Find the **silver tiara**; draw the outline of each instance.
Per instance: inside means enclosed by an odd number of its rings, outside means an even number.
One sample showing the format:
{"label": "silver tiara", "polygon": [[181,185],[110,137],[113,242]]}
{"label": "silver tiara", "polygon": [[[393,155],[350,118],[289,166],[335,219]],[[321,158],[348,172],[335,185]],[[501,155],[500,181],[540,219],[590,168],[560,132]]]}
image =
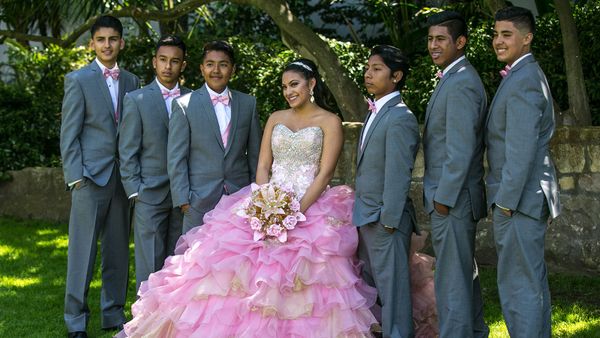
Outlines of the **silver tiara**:
{"label": "silver tiara", "polygon": [[301,62],[297,61],[295,62],[293,62],[289,65],[297,65],[302,67],[311,72],[313,72],[313,70],[307,65]]}

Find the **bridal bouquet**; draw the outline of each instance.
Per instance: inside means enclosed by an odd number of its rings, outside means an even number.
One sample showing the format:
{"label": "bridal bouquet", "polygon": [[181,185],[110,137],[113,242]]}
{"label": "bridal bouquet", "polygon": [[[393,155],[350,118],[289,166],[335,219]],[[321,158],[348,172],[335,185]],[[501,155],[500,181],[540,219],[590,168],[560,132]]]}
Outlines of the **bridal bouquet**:
{"label": "bridal bouquet", "polygon": [[247,219],[254,234],[254,241],[266,239],[276,239],[282,243],[287,242],[287,232],[295,228],[298,222],[306,220],[304,214],[300,212],[300,204],[294,192],[290,189],[270,183],[259,185],[252,183],[251,187],[252,191],[251,196],[244,201],[236,213],[239,216]]}

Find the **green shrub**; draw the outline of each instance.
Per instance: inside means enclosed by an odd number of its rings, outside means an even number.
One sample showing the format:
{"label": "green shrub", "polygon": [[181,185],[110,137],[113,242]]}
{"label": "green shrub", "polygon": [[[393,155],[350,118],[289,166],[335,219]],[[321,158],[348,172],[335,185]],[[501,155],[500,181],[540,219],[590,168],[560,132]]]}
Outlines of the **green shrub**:
{"label": "green shrub", "polygon": [[[93,54],[84,48],[63,49],[54,45],[42,50],[29,50],[5,40],[9,47],[9,65],[14,69],[14,78],[8,84],[0,83],[0,177],[6,170],[14,170],[29,166],[60,166],[59,145],[60,113],[63,90],[63,80],[66,73],[83,66],[93,60]],[[255,95],[257,99],[259,112],[263,123],[274,110],[284,109],[287,105],[281,93],[281,72],[286,65],[298,56],[277,39],[249,37],[239,35],[228,39],[235,47],[237,52],[237,71],[232,80],[232,88]],[[589,2],[573,9],[579,36],[582,63],[594,125],[600,125],[600,65],[594,61],[600,53],[600,29],[595,20],[600,14],[600,2]],[[568,109],[568,97],[559,22],[556,15],[552,12],[538,19],[536,36],[533,45],[533,52],[547,76],[554,98],[561,109]],[[491,46],[493,22],[489,20],[478,20],[471,31],[466,55],[478,71],[484,83],[490,101],[501,79],[498,72],[503,65],[497,61]],[[406,102],[422,123],[427,103],[436,83],[435,74],[437,70],[431,61],[423,44],[419,54],[411,55],[411,69],[403,94]],[[146,37],[132,37],[127,39],[126,48],[121,55],[119,65],[139,76],[146,85],[155,78],[151,63],[155,45],[154,39]],[[328,39],[329,46],[334,50],[347,73],[363,91],[363,70],[368,54],[368,48],[360,45]],[[187,68],[183,74],[184,84],[194,90],[204,84],[199,69],[203,42],[216,38],[201,35],[195,31],[184,39],[188,47]]]}
{"label": "green shrub", "polygon": [[68,49],[53,46],[41,51],[25,49],[12,43],[9,47],[9,63],[15,71],[13,80],[8,84],[0,83],[0,173],[4,174],[8,170],[15,170],[33,166],[60,166],[59,134],[60,130],[60,110],[63,93],[63,83],[64,75],[69,71],[83,65],[89,53],[82,48]]}

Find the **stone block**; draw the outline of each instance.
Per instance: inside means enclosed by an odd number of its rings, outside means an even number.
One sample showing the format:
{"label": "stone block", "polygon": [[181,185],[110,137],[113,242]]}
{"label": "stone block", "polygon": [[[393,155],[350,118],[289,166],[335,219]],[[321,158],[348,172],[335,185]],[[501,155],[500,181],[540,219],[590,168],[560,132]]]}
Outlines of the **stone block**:
{"label": "stone block", "polygon": [[423,147],[420,147],[417,153],[417,155],[415,161],[414,168],[412,174],[413,179],[421,181],[424,175],[424,160]]}
{"label": "stone block", "polygon": [[585,166],[585,155],[584,146],[577,144],[559,144],[554,147],[552,152],[556,169],[561,173],[581,173]]}
{"label": "stone block", "polygon": [[559,186],[561,191],[566,191],[573,190],[575,187],[575,181],[574,177],[570,176],[559,177]]}
{"label": "stone block", "polygon": [[593,173],[589,174],[584,174],[579,177],[578,182],[579,188],[584,191],[595,193],[596,193],[600,192],[600,173]]}
{"label": "stone block", "polygon": [[594,173],[596,173],[600,172],[600,145],[590,145],[588,148],[589,155],[590,161],[590,171]]}

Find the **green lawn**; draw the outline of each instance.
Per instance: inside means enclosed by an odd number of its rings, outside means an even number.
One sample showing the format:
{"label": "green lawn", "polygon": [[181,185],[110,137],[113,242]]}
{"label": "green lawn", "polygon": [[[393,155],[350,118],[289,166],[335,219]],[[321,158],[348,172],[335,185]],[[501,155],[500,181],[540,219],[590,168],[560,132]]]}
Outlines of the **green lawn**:
{"label": "green lawn", "polygon": [[[0,337],[66,337],[66,331],[63,320],[64,277],[66,273],[67,225],[36,221],[19,221],[0,217]],[[553,298],[553,337],[600,337],[600,278],[550,274],[550,286]],[[492,330],[491,337],[508,337],[501,313],[495,283],[495,269],[488,267],[480,268],[485,301],[486,321]],[[97,273],[90,290],[89,299],[92,314],[88,329],[89,337],[111,337],[114,332],[105,332],[100,329],[98,310],[100,286],[99,276]],[[133,247],[131,247],[130,273],[131,279],[127,309],[134,298]]]}

